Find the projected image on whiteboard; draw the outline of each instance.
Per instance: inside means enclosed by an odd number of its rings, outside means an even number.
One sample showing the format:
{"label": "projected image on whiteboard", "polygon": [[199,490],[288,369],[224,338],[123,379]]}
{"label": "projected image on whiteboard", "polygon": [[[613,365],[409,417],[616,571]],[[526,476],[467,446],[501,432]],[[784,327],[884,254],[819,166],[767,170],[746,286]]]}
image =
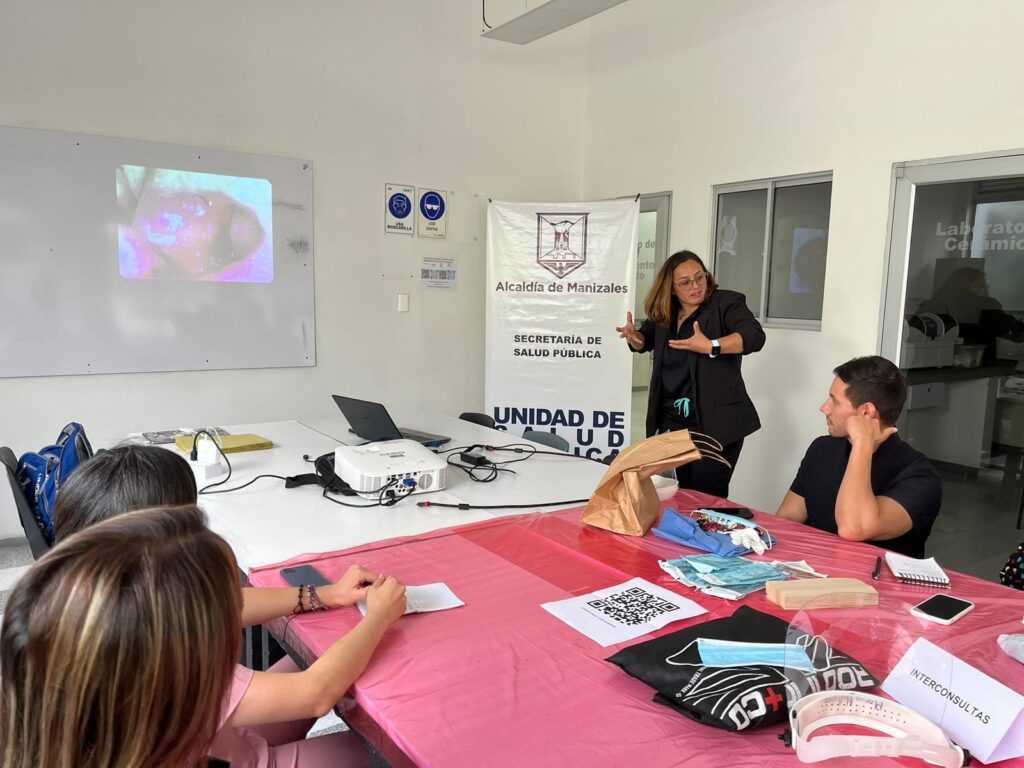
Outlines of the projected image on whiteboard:
{"label": "projected image on whiteboard", "polygon": [[273,280],[272,190],[269,180],[129,165],[122,165],[116,169],[116,190],[120,218],[118,226],[118,254],[120,275],[128,279],[154,279],[268,283]]}

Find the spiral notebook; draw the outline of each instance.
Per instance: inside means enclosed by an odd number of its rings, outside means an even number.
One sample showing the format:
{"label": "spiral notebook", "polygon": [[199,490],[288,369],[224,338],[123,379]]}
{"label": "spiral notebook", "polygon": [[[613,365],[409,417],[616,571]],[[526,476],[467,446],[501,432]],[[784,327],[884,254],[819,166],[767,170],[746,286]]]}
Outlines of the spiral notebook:
{"label": "spiral notebook", "polygon": [[897,580],[904,583],[945,588],[950,588],[950,581],[948,576],[938,564],[934,557],[922,560],[909,557],[891,551],[885,553],[885,559],[889,568]]}

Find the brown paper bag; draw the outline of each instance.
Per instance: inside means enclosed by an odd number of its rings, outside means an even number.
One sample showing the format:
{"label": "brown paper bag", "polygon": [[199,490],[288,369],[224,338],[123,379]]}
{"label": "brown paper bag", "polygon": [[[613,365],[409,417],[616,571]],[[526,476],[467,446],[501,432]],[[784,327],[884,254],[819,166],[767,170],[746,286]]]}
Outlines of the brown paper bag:
{"label": "brown paper bag", "polygon": [[694,443],[688,430],[680,430],[654,436],[630,446],[615,458],[590,499],[582,515],[582,522],[614,532],[635,536],[643,536],[658,518],[660,510],[660,500],[650,477],[700,459],[701,453]]}

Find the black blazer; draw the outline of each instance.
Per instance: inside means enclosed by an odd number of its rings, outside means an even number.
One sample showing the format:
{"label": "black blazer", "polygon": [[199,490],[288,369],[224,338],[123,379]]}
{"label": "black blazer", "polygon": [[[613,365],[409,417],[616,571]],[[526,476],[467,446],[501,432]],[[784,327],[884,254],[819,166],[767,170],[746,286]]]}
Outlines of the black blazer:
{"label": "black blazer", "polygon": [[[702,432],[725,444],[734,442],[758,430],[761,425],[755,408],[746,391],[741,372],[741,355],[724,354],[712,359],[708,355],[694,354],[695,368],[693,375],[697,418]],[[744,294],[718,288],[696,312],[696,320],[702,332],[710,339],[717,339],[735,332],[743,337],[743,356],[761,350],[765,342],[765,332],[746,304]],[[659,431],[662,399],[662,362],[669,335],[668,327],[645,320],[639,329],[644,338],[644,347],[634,352],[653,352],[653,369],[649,393],[646,432],[648,438]]]}

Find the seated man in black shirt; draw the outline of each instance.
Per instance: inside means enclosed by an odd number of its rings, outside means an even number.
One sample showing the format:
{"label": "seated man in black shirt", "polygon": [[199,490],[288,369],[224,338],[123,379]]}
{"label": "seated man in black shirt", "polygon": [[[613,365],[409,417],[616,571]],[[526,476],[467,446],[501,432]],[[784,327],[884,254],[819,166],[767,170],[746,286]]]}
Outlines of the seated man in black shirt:
{"label": "seated man in black shirt", "polygon": [[942,494],[941,483],[925,456],[899,439],[894,426],[906,399],[906,382],[896,365],[882,357],[858,357],[836,368],[829,395],[820,409],[825,416],[829,435],[817,438],[808,448],[794,480],[779,509],[778,516],[805,523],[848,540],[865,541],[914,557],[923,557],[925,543],[940,509]]}

